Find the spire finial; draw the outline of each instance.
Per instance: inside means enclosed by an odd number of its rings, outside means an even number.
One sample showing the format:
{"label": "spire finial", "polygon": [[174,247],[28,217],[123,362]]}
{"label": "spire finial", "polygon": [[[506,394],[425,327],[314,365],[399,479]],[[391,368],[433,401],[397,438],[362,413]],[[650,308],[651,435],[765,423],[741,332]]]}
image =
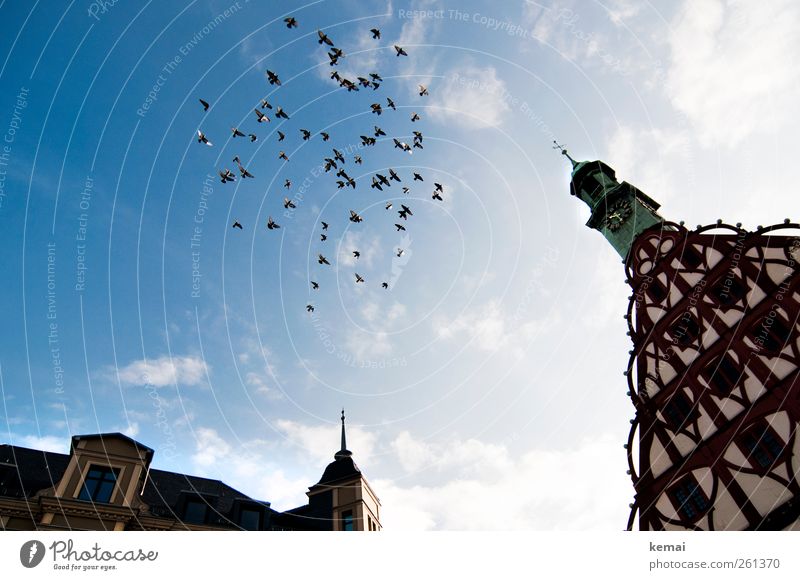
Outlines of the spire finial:
{"label": "spire finial", "polygon": [[578,163],[569,155],[568,151],[564,146],[560,144],[555,140],[553,140],[554,145],[553,149],[559,149],[562,155],[566,156],[571,162],[573,169]]}
{"label": "spire finial", "polygon": [[345,421],[345,413],[344,408],[342,408],[341,417],[341,421],[342,425],[341,430],[341,448],[335,455],[335,459],[339,459],[353,455],[347,448],[346,444]]}

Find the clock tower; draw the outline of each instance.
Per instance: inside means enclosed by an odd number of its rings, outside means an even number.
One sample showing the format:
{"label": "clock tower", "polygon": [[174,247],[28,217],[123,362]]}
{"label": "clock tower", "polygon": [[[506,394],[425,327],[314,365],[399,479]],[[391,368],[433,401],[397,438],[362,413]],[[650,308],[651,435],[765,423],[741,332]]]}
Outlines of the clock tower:
{"label": "clock tower", "polygon": [[571,194],[578,197],[588,205],[592,213],[586,225],[597,230],[607,239],[622,258],[626,257],[634,241],[641,232],[664,221],[657,211],[660,205],[634,186],[624,181],[618,182],[613,169],[605,163],[599,160],[577,162],[571,158],[566,150],[562,148],[562,152],[572,164]]}
{"label": "clock tower", "polygon": [[666,222],[657,214],[658,204],[631,184],[616,181],[613,169],[601,161],[576,162],[558,145],[572,163],[571,193],[589,205],[592,214],[586,225],[601,232],[622,258],[631,292],[626,317],[632,347],[625,375],[634,413],[625,449],[635,494],[627,529],[656,530],[800,530],[800,226],[789,221],[751,231],[719,221],[690,231],[681,223]]}

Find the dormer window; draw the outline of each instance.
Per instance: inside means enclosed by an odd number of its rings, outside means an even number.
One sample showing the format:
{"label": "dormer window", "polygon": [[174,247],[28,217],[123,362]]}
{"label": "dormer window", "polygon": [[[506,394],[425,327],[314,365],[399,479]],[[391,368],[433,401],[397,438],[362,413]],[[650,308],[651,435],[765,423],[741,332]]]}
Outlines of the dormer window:
{"label": "dormer window", "polygon": [[78,497],[79,500],[90,501],[97,503],[110,503],[120,471],[118,468],[114,468],[107,466],[91,465],[87,474]]}
{"label": "dormer window", "polygon": [[184,507],[182,520],[187,523],[200,524],[206,524],[208,503],[203,498],[199,497],[187,497]]}

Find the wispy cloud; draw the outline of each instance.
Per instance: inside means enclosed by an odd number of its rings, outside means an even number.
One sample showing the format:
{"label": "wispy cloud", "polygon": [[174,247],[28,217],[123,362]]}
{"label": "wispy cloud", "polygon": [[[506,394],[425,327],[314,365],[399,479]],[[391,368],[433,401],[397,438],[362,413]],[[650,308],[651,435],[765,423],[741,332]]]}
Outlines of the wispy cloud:
{"label": "wispy cloud", "polygon": [[800,26],[800,5],[790,0],[778,0],[771,2],[724,2],[720,0],[692,0],[684,3],[672,25],[669,39],[671,61],[667,76],[668,94],[674,106],[687,115],[697,128],[700,141],[706,145],[735,146],[754,132],[776,129],[783,122],[796,117],[796,106],[800,92],[800,36],[796,33]]}
{"label": "wispy cloud", "polygon": [[432,95],[430,114],[432,119],[442,123],[450,124],[455,123],[464,128],[475,129],[500,126],[511,110],[508,103],[509,95],[505,82],[499,78],[497,71],[494,67],[461,66],[448,72],[443,80],[431,89]]}
{"label": "wispy cloud", "polygon": [[210,370],[210,366],[201,358],[192,356],[174,357],[163,356],[158,358],[146,360],[137,360],[117,369],[107,366],[101,374],[106,378],[114,380],[118,379],[124,385],[152,385],[156,387],[162,387],[175,384],[192,386],[205,383],[207,374]]}
{"label": "wispy cloud", "polygon": [[[402,465],[410,472],[426,468],[447,476],[437,484],[405,486],[391,480],[374,480],[373,485],[380,495],[383,506],[382,524],[389,530],[518,530],[595,530],[622,529],[628,514],[624,507],[632,498],[632,488],[619,442],[607,434],[582,443],[575,448],[562,450],[532,450],[515,457],[504,444],[491,444],[474,439],[452,441],[442,444],[422,442],[407,433],[401,433],[391,445]],[[597,499],[597,489],[603,489],[603,502]]]}

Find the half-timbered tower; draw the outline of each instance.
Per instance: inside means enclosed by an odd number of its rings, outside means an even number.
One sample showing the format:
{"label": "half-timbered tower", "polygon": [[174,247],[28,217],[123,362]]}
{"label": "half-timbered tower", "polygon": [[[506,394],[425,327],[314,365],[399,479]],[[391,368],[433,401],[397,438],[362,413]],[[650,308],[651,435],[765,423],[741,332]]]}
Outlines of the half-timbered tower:
{"label": "half-timbered tower", "polygon": [[630,184],[617,182],[613,169],[601,161],[577,162],[573,163],[571,192],[589,205],[592,213],[587,225],[601,233],[622,257],[632,292],[626,316],[633,345],[626,375],[635,413],[626,447],[635,496],[628,525],[631,530],[637,519],[640,530],[767,530],[800,529],[800,436],[800,333],[798,329],[800,309],[800,226],[789,222],[752,231],[720,223],[691,230],[660,218],[657,203]]}

